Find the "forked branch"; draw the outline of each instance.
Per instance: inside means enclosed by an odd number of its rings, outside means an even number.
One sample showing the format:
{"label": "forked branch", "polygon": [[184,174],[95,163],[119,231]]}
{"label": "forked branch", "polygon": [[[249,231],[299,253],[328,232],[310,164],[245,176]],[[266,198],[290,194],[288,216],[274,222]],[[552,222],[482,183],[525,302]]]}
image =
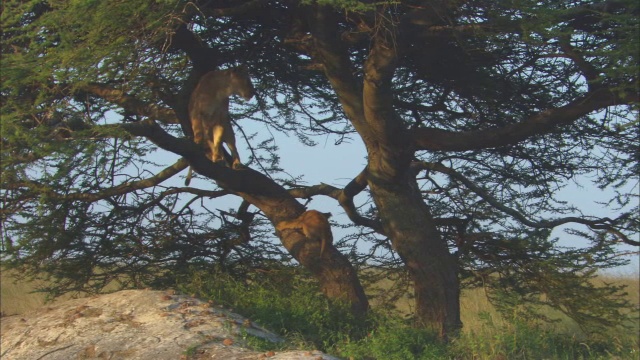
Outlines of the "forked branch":
{"label": "forked branch", "polygon": [[356,225],[367,227],[382,235],[385,235],[380,222],[373,219],[367,218],[359,214],[353,201],[354,197],[367,187],[367,183],[366,179],[367,173],[367,167],[362,172],[351,181],[344,189],[340,189],[333,186],[322,183],[318,185],[306,187],[302,187],[289,190],[289,193],[296,198],[309,198],[315,195],[324,195],[336,199],[344,210],[351,221]]}

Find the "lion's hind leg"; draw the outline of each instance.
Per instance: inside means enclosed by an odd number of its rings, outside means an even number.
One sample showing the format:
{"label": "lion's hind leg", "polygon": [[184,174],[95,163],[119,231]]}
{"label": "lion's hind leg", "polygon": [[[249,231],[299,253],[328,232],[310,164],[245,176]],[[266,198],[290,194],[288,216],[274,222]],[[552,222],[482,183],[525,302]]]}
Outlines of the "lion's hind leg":
{"label": "lion's hind leg", "polygon": [[224,157],[222,153],[222,146],[224,135],[225,130],[223,125],[218,124],[214,124],[212,128],[211,141],[209,141],[209,145],[211,153],[211,160],[214,162],[224,161]]}
{"label": "lion's hind leg", "polygon": [[195,111],[190,113],[190,117],[193,133],[193,141],[197,144],[202,144],[206,142],[207,134],[207,127],[204,120],[202,120],[206,118],[206,114],[201,112]]}
{"label": "lion's hind leg", "polygon": [[235,135],[232,127],[230,123],[226,123],[225,130],[223,135],[223,139],[230,151],[232,156],[232,168],[237,169],[243,168],[245,166],[241,162],[239,156],[236,145],[235,139]]}

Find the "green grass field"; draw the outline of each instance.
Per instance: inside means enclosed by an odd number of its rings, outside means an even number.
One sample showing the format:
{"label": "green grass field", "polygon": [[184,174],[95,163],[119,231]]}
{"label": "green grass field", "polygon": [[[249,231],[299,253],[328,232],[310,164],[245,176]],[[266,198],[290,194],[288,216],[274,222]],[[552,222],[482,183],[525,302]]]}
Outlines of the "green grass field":
{"label": "green grass field", "polygon": [[[396,318],[377,318],[373,326],[369,325],[367,336],[355,340],[352,332],[343,329],[349,326],[339,313],[335,313],[313,294],[312,285],[305,282],[300,289],[283,297],[271,288],[258,287],[249,289],[227,279],[209,280],[217,277],[205,276],[185,285],[184,290],[212,298],[265,325],[288,336],[292,348],[320,348],[335,355],[350,359],[399,359],[624,359],[640,359],[640,345],[638,337],[640,326],[637,320],[630,320],[631,328],[611,328],[603,338],[586,334],[572,321],[558,312],[549,311],[546,315],[559,318],[559,322],[541,327],[524,321],[506,321],[492,306],[481,289],[463,291],[461,302],[462,317],[464,328],[461,336],[448,345],[437,344],[429,335],[408,327]],[[45,301],[45,294],[31,292],[38,284],[28,283],[14,283],[7,273],[2,272],[0,287],[0,305],[4,315],[21,314],[43,305]],[[637,308],[640,303],[640,289],[638,275],[600,276],[597,281],[627,285],[628,298]],[[406,313],[411,311],[411,301],[406,297],[397,303],[399,311]],[[260,344],[268,348],[271,344]],[[252,296],[246,296],[248,290]]]}

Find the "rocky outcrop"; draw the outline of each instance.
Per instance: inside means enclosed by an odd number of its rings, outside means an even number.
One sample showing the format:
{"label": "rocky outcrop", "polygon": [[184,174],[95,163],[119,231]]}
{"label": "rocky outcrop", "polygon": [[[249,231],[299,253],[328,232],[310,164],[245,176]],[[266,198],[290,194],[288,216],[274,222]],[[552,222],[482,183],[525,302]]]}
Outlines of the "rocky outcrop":
{"label": "rocky outcrop", "polygon": [[213,304],[194,298],[169,292],[145,290],[127,290],[94,297],[71,300],[44,307],[32,313],[1,318],[1,359],[12,360],[130,359],[151,360],[178,359],[222,359],[226,360],[273,359],[338,359],[316,351],[256,352],[241,348],[245,336],[256,336],[275,343],[282,342],[281,338],[249,320]]}

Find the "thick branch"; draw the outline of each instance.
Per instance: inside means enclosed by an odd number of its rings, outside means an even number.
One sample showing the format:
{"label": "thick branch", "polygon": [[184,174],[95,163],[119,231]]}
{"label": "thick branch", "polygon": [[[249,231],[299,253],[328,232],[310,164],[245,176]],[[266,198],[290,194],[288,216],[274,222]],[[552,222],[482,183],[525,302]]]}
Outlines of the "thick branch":
{"label": "thick branch", "polygon": [[250,14],[255,12],[261,10],[264,5],[266,5],[266,0],[252,0],[244,2],[244,3],[234,7],[221,8],[201,9],[206,12],[214,15],[220,17],[227,16],[232,17]]}
{"label": "thick branch", "polygon": [[366,168],[343,189],[339,189],[330,185],[322,183],[318,185],[308,187],[291,189],[289,192],[292,196],[299,198],[309,198],[315,195],[323,195],[331,197],[337,200],[349,218],[355,225],[367,227],[382,235],[385,235],[381,223],[378,221],[361,216],[357,211],[353,199],[356,195],[366,188],[367,184],[366,179],[367,170]]}
{"label": "thick branch", "polygon": [[190,164],[198,173],[215,180],[222,187],[231,191],[244,193],[243,197],[259,196],[273,197],[274,199],[290,197],[284,189],[264,175],[249,168],[234,170],[220,163],[214,163],[206,157],[203,149],[191,141],[183,138],[177,138],[167,133],[156,123],[150,120],[146,120],[136,123],[118,125],[133,135],[145,137],[161,148],[187,158]]}
{"label": "thick branch", "polygon": [[565,54],[573,61],[580,70],[587,81],[589,86],[592,86],[595,81],[599,78],[599,70],[595,68],[592,64],[587,61],[582,54],[570,44],[570,38],[567,36],[560,38],[559,43],[560,47]]}
{"label": "thick branch", "polygon": [[352,222],[359,225],[368,227],[380,234],[386,236],[381,223],[373,219],[366,218],[362,216],[357,212],[353,199],[357,195],[365,189],[368,185],[367,180],[368,168],[366,168],[357,175],[340,193],[338,197],[339,202]]}
{"label": "thick branch", "polygon": [[309,10],[310,16],[310,28],[314,41],[319,59],[313,59],[322,64],[325,74],[335,91],[346,115],[356,128],[362,128],[363,116],[362,91],[356,79],[353,75],[353,67],[347,50],[345,45],[341,40],[335,15],[329,7],[320,7]]}
{"label": "thick branch", "polygon": [[610,106],[636,103],[640,102],[636,91],[629,92],[625,95],[621,95],[622,92],[614,89],[603,88],[589,92],[582,97],[564,106],[543,111],[521,122],[494,129],[463,132],[454,132],[433,128],[418,128],[413,130],[412,136],[415,149],[424,150],[460,151],[484,149],[516,144],[530,137],[550,132],[559,126],[571,124],[580,118],[590,113]]}
{"label": "thick branch", "polygon": [[[244,200],[260,209],[274,225],[286,220],[291,220],[301,215],[305,208],[283,188],[264,175],[249,168],[235,170],[218,163],[211,162],[196,144],[188,140],[175,138],[167,133],[153,121],[147,120],[136,124],[125,124],[121,126],[134,135],[144,136],[165,150],[179,154],[188,158],[193,168],[200,173],[215,180],[218,185],[241,196]],[[347,259],[334,246],[328,246],[325,258],[321,258],[315,255],[314,251],[319,251],[319,243],[308,240],[302,233],[290,231],[280,235],[283,244],[292,255],[318,278],[324,291],[329,297],[345,299],[351,303],[354,311],[359,312],[365,312],[368,305],[364,292],[358,282],[353,269]]]}
{"label": "thick branch", "polygon": [[[403,126],[393,107],[392,79],[397,66],[397,46],[396,42],[397,30],[392,21],[378,20],[381,22],[375,25],[380,28],[373,37],[371,49],[364,66],[364,86],[363,91],[364,113],[368,126],[373,132],[376,140],[388,144],[401,144],[406,146],[407,142],[402,136]],[[380,19],[386,19],[382,8],[376,16]]]}
{"label": "thick branch", "polygon": [[534,228],[552,228],[569,223],[576,223],[585,225],[594,230],[605,230],[614,234],[622,241],[628,244],[640,246],[640,242],[631,240],[615,228],[615,221],[608,218],[600,218],[593,220],[577,217],[568,217],[551,220],[533,221],[520,212],[505,205],[492,196],[485,190],[461,174],[450,168],[438,163],[420,162],[416,162],[411,165],[418,168],[436,171],[447,175],[459,181],[475,193],[492,206],[515,219],[525,225]]}

